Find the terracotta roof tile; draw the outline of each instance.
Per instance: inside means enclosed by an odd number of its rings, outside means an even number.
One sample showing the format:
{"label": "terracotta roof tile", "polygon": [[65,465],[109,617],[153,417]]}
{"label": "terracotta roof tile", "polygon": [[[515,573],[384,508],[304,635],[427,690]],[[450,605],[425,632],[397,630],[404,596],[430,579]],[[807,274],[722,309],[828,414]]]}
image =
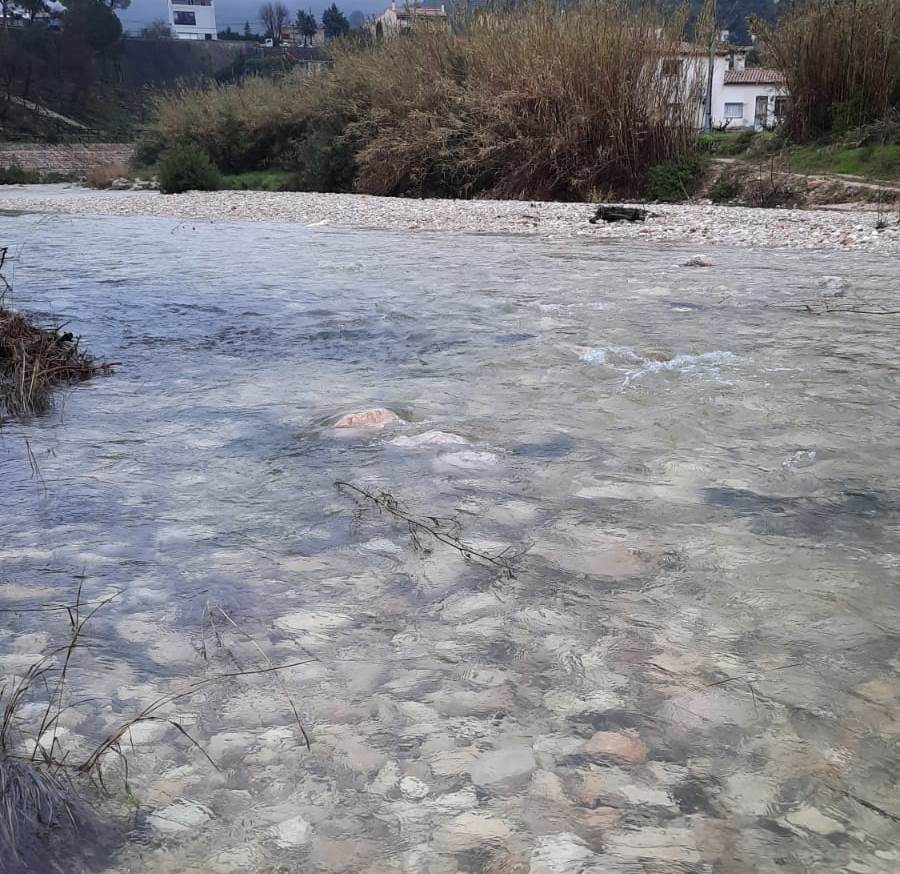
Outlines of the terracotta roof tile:
{"label": "terracotta roof tile", "polygon": [[724,75],[724,85],[765,84],[780,85],[784,84],[784,76],[777,70],[768,68],[754,67],[741,70],[734,70],[726,71]]}

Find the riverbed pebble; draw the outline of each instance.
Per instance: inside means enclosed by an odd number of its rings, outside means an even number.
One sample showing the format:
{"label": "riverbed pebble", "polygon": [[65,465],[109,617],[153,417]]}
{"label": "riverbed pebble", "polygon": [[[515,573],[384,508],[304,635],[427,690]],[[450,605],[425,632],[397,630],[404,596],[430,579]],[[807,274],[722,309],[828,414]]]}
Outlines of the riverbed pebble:
{"label": "riverbed pebble", "polygon": [[[0,209],[56,214],[116,216],[157,216],[182,220],[295,222],[309,226],[360,227],[402,231],[408,233],[436,232],[495,233],[675,242],[702,239],[705,244],[804,249],[857,250],[900,254],[900,226],[893,222],[876,234],[877,209],[861,204],[811,210],[750,208],[707,204],[654,204],[654,217],[645,223],[588,223],[596,208],[591,203],[573,203],[393,198],[301,192],[218,191],[165,195],[152,191],[97,191],[69,185],[9,186],[0,193]],[[530,220],[522,222],[523,212]],[[861,227],[873,233],[857,231]]]}

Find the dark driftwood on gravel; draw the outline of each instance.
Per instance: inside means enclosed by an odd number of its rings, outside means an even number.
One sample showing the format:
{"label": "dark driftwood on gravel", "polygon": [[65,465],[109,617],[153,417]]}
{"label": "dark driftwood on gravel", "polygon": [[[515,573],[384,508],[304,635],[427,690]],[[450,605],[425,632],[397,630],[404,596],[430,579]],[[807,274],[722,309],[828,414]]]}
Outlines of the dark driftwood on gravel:
{"label": "dark driftwood on gravel", "polygon": [[613,222],[626,221],[630,222],[643,221],[650,215],[649,211],[644,209],[618,206],[599,205],[595,214],[589,221],[593,224],[599,221]]}

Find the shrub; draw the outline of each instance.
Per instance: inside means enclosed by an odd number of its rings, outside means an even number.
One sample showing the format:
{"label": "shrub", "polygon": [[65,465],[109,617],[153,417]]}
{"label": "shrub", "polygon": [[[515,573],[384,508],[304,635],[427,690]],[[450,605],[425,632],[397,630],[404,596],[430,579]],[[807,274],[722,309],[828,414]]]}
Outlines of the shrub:
{"label": "shrub", "polygon": [[727,174],[723,174],[718,177],[710,190],[709,196],[711,201],[716,204],[733,202],[738,199],[742,193],[743,187],[737,179]]}
{"label": "shrub", "polygon": [[179,193],[190,190],[207,191],[218,190],[221,186],[221,176],[219,171],[204,152],[192,146],[179,146],[164,154],[159,163],[159,188],[162,193],[169,194]]}
{"label": "shrub", "polygon": [[151,167],[155,166],[166,149],[167,141],[162,131],[156,128],[148,128],[138,140],[132,160],[133,167]]}
{"label": "shrub", "polygon": [[25,169],[17,164],[12,164],[6,167],[0,167],[0,185],[14,185],[33,184],[41,181],[40,174],[35,171]]}
{"label": "shrub", "polygon": [[705,165],[698,157],[688,157],[678,161],[663,162],[650,167],[647,176],[646,192],[649,198],[664,202],[677,202],[688,199],[699,190]]}
{"label": "shrub", "polygon": [[117,162],[104,165],[95,168],[88,173],[84,181],[86,186],[98,189],[108,189],[116,179],[125,178],[129,177],[129,170],[124,164]]}
{"label": "shrub", "polygon": [[784,75],[790,99],[787,124],[794,137],[803,141],[861,126],[884,116],[900,96],[900,4],[895,0],[793,0],[775,25],[759,25],[758,29],[764,49]]}
{"label": "shrub", "polygon": [[789,184],[779,184],[771,179],[759,178],[749,182],[743,192],[743,199],[747,206],[764,208],[787,207],[797,207],[803,205],[805,198],[798,190]]}

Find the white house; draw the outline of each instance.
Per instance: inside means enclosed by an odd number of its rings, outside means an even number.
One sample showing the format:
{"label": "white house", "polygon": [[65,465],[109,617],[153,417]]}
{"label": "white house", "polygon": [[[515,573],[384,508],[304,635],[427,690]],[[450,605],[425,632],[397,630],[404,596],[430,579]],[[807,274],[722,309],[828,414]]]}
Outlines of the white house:
{"label": "white house", "polygon": [[177,39],[202,40],[217,40],[217,32],[213,0],[168,0],[169,18],[173,33]]}
{"label": "white house", "polygon": [[[787,103],[787,94],[783,77],[778,71],[766,68],[746,68],[747,49],[722,44],[715,50],[712,81],[712,124],[714,128],[731,130],[752,129],[758,130],[773,126],[784,119]],[[664,60],[661,67],[662,76],[680,76],[680,100],[697,99],[697,127],[703,129],[705,122],[709,59],[708,49],[685,43],[677,57]]]}
{"label": "white house", "polygon": [[718,126],[727,125],[727,129],[752,129],[759,130],[779,124],[785,117],[788,97],[783,76],[778,70],[757,67],[725,70],[719,87],[713,89],[713,125]]}
{"label": "white house", "polygon": [[375,17],[371,24],[374,35],[378,38],[397,35],[401,32],[414,27],[429,27],[447,30],[450,26],[449,17],[442,2],[439,6],[426,6],[414,0],[410,3],[399,4],[392,0],[391,5],[380,15]]}

